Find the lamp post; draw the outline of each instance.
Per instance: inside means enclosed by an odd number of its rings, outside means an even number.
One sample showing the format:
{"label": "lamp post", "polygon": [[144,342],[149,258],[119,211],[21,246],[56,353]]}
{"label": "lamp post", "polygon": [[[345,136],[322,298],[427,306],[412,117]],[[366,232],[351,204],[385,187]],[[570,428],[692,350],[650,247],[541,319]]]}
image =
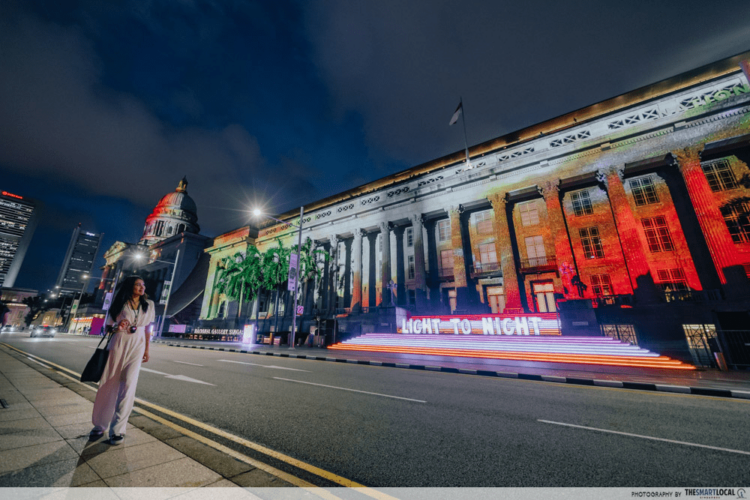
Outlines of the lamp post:
{"label": "lamp post", "polygon": [[[293,263],[290,258],[289,279],[289,290],[294,293],[294,302],[292,314],[292,326],[290,340],[290,349],[294,349],[294,345],[296,330],[296,324],[298,297],[297,289],[299,288],[299,275],[298,270],[300,266],[300,260],[302,236],[304,217],[304,206],[300,207],[300,217],[299,226],[290,222],[286,222],[269,215],[265,214],[258,208],[253,210],[253,214],[257,217],[264,216],[274,220],[283,224],[288,224],[298,228],[298,242],[296,255]],[[294,285],[291,284],[294,279]]]}
{"label": "lamp post", "polygon": [[[164,312],[162,316],[158,330],[160,338],[162,335],[166,318],[169,302],[174,284],[174,281],[176,273],[176,269],[179,259],[181,249],[178,248],[177,251],[174,262],[155,259],[151,259],[149,263],[154,262],[159,262],[173,265],[168,293],[164,305]],[[133,257],[138,261],[142,259],[145,255],[138,253]]]}

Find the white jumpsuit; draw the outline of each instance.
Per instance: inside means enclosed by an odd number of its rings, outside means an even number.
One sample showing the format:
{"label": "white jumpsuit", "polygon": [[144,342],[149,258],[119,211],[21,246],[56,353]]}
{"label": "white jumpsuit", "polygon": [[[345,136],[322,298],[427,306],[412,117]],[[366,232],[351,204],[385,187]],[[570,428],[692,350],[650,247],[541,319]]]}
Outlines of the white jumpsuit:
{"label": "white jumpsuit", "polygon": [[127,303],[117,318],[108,320],[108,324],[118,325],[124,318],[137,327],[137,331],[131,334],[128,329],[115,331],[109,345],[109,355],[95,400],[92,417],[93,428],[104,433],[109,426],[109,435],[124,435],[128,418],[132,410],[140,368],[146,345],[145,328],[154,321],[155,309],[153,301],[148,300],[148,312],[139,309],[137,316]]}

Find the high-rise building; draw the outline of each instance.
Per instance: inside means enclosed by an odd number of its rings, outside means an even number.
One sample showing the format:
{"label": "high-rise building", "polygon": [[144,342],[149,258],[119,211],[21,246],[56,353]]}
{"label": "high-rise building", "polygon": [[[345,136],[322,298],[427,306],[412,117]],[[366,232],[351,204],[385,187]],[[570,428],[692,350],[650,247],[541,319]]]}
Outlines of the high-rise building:
{"label": "high-rise building", "polygon": [[88,278],[82,276],[90,273],[93,268],[95,260],[99,250],[103,233],[95,234],[90,232],[82,231],[80,222],[73,231],[68,249],[59,275],[56,284],[59,288],[61,292],[68,291],[76,291],[81,290]]}
{"label": "high-rise building", "polygon": [[35,229],[41,204],[37,201],[4,191],[0,191],[0,287],[13,287]]}

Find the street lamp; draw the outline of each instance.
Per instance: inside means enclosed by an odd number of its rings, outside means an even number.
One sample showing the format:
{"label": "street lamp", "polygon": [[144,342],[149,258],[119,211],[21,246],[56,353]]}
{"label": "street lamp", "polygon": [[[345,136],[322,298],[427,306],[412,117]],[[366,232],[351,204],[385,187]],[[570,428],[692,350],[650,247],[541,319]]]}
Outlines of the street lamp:
{"label": "street lamp", "polygon": [[[294,294],[294,300],[291,336],[290,341],[290,349],[294,349],[294,345],[296,330],[296,322],[298,298],[297,290],[299,286],[298,271],[300,264],[300,258],[304,217],[304,206],[300,207],[300,214],[299,225],[289,222],[283,221],[267,214],[264,214],[261,209],[256,207],[252,212],[255,217],[259,217],[263,216],[274,220],[283,224],[288,224],[298,228],[298,243],[296,255],[293,262],[290,258],[289,277],[290,281],[294,279],[294,285],[291,290]],[[289,286],[293,286],[290,282]]]}

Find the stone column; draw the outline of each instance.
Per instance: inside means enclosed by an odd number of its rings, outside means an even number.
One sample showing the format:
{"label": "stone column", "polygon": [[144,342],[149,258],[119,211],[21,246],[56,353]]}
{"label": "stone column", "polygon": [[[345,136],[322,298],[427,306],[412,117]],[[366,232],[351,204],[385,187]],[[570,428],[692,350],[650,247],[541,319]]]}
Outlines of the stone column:
{"label": "stone column", "polygon": [[427,295],[426,293],[427,287],[424,252],[423,229],[424,218],[422,214],[415,214],[411,217],[412,221],[414,256],[415,276],[414,280],[415,286],[415,291],[416,305],[418,309],[423,309],[427,301]]}
{"label": "stone column", "polygon": [[597,179],[606,185],[611,207],[633,289],[639,300],[653,301],[656,292],[646,257],[646,250],[641,242],[645,240],[645,234],[641,237],[643,230],[641,225],[634,215],[622,182],[623,174],[623,167],[611,167],[597,171]]}
{"label": "stone column", "polygon": [[565,290],[563,290],[566,298],[573,296],[575,290],[570,281],[572,277],[569,270],[576,268],[570,241],[566,226],[559,193],[560,182],[559,178],[540,185],[539,190],[545,201],[551,237],[552,237],[555,243],[555,252],[556,264]]}
{"label": "stone column", "polygon": [[679,169],[685,182],[689,196],[696,214],[714,264],[722,285],[726,284],[725,268],[738,264],[737,252],[723,216],[715,202],[714,197],[700,163],[700,148],[686,148],[672,152],[677,159]]}
{"label": "stone column", "polygon": [[451,224],[451,242],[454,254],[453,260],[454,276],[455,289],[467,287],[465,257],[463,251],[463,243],[461,231],[461,213],[463,213],[463,205],[449,207],[449,213]]}
{"label": "stone column", "polygon": [[466,263],[466,259],[472,256],[464,256],[464,246],[461,223],[461,215],[464,210],[462,204],[448,208],[451,225],[451,244],[453,251],[453,259],[454,281],[456,296],[456,311],[467,312],[471,301],[470,298],[471,293],[468,287]]}
{"label": "stone column", "polygon": [[329,294],[328,309],[334,312],[337,307],[338,295],[338,251],[339,241],[336,235],[329,236],[330,244],[330,253],[329,288]]}
{"label": "stone column", "polygon": [[382,242],[381,282],[381,298],[382,296],[381,305],[385,306],[395,305],[390,301],[391,293],[387,287],[391,280],[390,243],[390,223],[386,222],[381,222],[379,225]]}
{"label": "stone column", "polygon": [[377,236],[379,234],[375,232],[367,233],[369,252],[368,278],[369,280],[368,289],[368,308],[377,307],[377,273],[376,269],[377,257]]}
{"label": "stone column", "polygon": [[403,226],[393,227],[396,241],[396,280],[397,284],[396,295],[396,301],[398,305],[406,305],[405,271],[404,246],[404,235],[405,229]]}
{"label": "stone column", "polygon": [[346,263],[347,263],[346,270],[347,281],[351,280],[351,284],[347,285],[346,289],[349,296],[348,304],[352,311],[362,309],[362,229],[353,230],[354,236],[346,245],[348,252]]}
{"label": "stone column", "polygon": [[524,313],[521,301],[519,283],[508,221],[507,202],[507,193],[498,193],[489,196],[488,199],[492,205],[495,216],[496,240],[496,249],[499,253],[499,257],[503,276],[503,290],[505,301],[505,308],[503,312],[507,314]]}
{"label": "stone column", "polygon": [[436,228],[437,220],[433,219],[425,222],[424,224],[427,234],[427,241],[429,268],[429,273],[427,283],[430,290],[430,305],[435,310],[440,307],[439,271],[436,236]]}

